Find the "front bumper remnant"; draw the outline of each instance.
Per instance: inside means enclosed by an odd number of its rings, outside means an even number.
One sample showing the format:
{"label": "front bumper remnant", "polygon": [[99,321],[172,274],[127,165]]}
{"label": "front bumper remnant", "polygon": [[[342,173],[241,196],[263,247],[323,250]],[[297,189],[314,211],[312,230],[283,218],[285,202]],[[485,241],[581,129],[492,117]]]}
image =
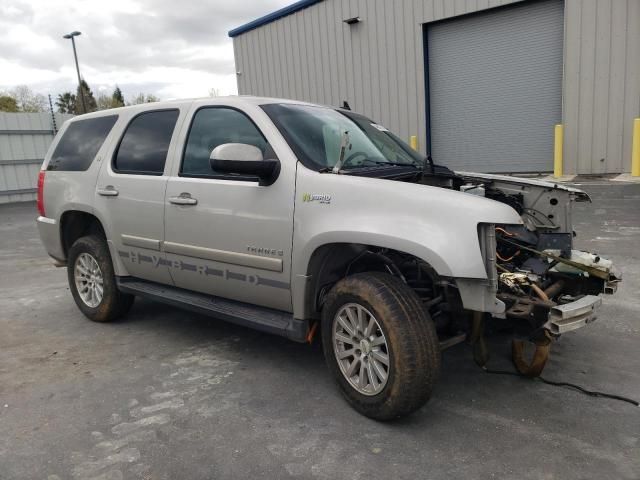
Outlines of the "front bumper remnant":
{"label": "front bumper remnant", "polygon": [[544,327],[549,330],[552,335],[559,335],[583,327],[597,319],[595,310],[602,304],[602,300],[599,296],[587,295],[577,300],[563,305],[558,305],[552,308],[549,313],[549,320]]}

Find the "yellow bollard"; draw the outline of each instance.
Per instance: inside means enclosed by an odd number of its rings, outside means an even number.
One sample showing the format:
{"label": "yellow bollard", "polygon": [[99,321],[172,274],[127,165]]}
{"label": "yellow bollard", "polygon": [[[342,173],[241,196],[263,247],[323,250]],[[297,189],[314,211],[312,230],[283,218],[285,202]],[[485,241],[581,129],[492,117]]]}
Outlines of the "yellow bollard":
{"label": "yellow bollard", "polygon": [[410,144],[411,148],[417,151],[418,149],[418,137],[416,136],[410,136]]}
{"label": "yellow bollard", "polygon": [[554,177],[558,178],[563,176],[563,124],[556,124],[554,131]]}
{"label": "yellow bollard", "polygon": [[640,177],[640,118],[635,118],[633,124],[632,149],[632,158],[631,175],[636,177]]}

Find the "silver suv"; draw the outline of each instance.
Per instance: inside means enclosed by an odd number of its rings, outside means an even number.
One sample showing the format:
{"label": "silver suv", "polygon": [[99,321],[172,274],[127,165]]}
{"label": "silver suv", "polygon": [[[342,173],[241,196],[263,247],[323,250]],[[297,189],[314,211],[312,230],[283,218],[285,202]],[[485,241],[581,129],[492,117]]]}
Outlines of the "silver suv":
{"label": "silver suv", "polygon": [[[514,361],[521,374],[535,376],[542,370],[550,344],[562,334],[594,321],[601,292],[612,293],[619,279],[608,259],[572,249],[571,203],[590,199],[580,190],[538,181],[451,171],[420,155],[380,124],[351,111],[285,100],[243,97],[155,103],[98,112],[74,118],[66,123],[48,151],[38,181],[38,228],[45,247],[58,264],[67,266],[69,285],[76,304],[89,319],[103,323],[124,315],[139,295],[303,342],[311,342],[320,331],[326,360],[342,392],[356,410],[375,419],[390,419],[413,412],[428,400],[439,371],[441,350],[466,340],[473,346],[475,361],[482,366],[488,360],[483,333],[485,321],[500,322],[514,332]],[[522,357],[523,339],[536,344],[532,363]]]}

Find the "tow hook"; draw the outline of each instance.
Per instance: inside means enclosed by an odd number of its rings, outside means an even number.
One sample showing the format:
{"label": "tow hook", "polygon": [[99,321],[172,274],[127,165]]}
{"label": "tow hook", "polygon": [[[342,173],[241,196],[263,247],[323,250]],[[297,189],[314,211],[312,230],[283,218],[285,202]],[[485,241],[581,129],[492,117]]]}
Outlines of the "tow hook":
{"label": "tow hook", "polygon": [[531,361],[527,362],[524,357],[524,352],[525,342],[522,340],[512,340],[512,360],[518,372],[524,376],[533,378],[540,376],[545,366],[548,359],[552,341],[554,337],[548,330],[544,330],[544,335],[540,338],[533,341],[535,348]]}

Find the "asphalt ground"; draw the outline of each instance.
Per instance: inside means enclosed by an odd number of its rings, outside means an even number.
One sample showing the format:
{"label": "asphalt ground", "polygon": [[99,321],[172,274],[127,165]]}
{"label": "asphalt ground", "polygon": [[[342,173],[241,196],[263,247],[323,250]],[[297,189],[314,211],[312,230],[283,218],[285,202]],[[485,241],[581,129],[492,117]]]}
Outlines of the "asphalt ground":
{"label": "asphalt ground", "polygon": [[[415,415],[392,423],[379,423],[360,416],[344,402],[325,367],[320,345],[306,346],[138,298],[128,317],[112,324],[96,324],[85,319],[73,303],[67,284],[65,268],[54,268],[40,243],[35,226],[35,204],[0,205],[0,479],[193,479],[262,478],[391,479],[399,478],[460,479],[640,479],[640,408],[613,400],[589,397],[571,390],[511,376],[487,374],[474,365],[469,348],[463,343],[444,352],[441,378],[431,401]],[[624,280],[615,296],[605,296],[598,320],[587,327],[564,336],[554,345],[544,376],[640,399],[640,185],[588,181],[583,187],[593,195],[593,204],[578,204],[575,217],[576,246],[609,257],[623,270]],[[490,338],[492,368],[511,369],[509,338],[495,336]]]}

